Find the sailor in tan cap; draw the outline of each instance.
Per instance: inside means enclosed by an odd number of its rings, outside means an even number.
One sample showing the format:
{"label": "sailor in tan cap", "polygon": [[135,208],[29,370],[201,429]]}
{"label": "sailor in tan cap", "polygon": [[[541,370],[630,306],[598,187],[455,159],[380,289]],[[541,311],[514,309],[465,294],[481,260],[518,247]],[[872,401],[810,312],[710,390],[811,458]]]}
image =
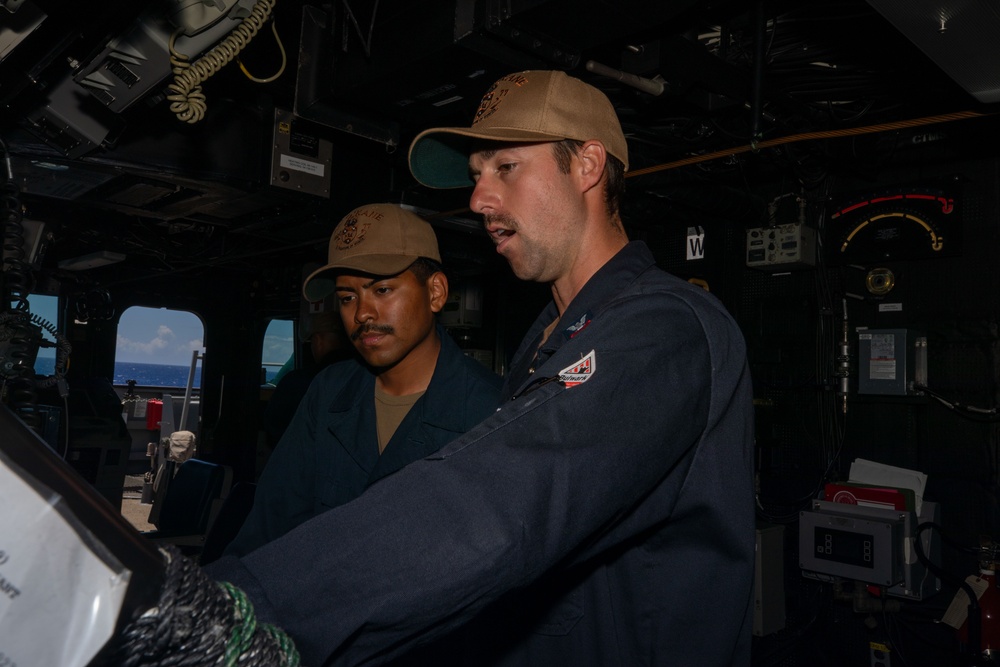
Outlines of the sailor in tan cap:
{"label": "sailor in tan cap", "polygon": [[311,517],[357,497],[365,488],[416,459],[429,455],[494,411],[498,400],[499,378],[482,364],[466,356],[434,318],[448,298],[448,282],[442,269],[436,235],[431,225],[412,212],[390,203],[359,206],[342,219],[331,235],[327,263],[304,281],[303,293],[310,302],[332,297],[337,302],[343,327],[356,350],[356,357],[328,366],[316,375],[294,416],[271,455],[259,480],[253,509],[226,553],[244,554],[272,540]]}

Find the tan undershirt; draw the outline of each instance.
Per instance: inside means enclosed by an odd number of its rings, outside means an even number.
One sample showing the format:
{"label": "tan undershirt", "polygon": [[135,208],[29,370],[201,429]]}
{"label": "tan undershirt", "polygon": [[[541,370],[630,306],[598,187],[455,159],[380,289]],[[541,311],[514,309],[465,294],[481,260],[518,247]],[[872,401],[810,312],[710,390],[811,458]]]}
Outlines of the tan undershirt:
{"label": "tan undershirt", "polygon": [[556,326],[558,322],[558,318],[552,321],[549,325],[545,327],[542,337],[537,348],[541,348],[547,340]]}
{"label": "tan undershirt", "polygon": [[376,422],[379,450],[379,455],[383,452],[400,424],[414,404],[425,392],[421,391],[417,393],[403,396],[395,396],[387,394],[376,387],[375,393]]}

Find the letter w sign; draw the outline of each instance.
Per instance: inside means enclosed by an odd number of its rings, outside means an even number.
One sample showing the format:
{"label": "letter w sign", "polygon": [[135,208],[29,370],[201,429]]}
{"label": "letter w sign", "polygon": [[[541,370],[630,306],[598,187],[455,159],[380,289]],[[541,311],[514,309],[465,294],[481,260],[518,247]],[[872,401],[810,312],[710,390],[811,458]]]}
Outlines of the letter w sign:
{"label": "letter w sign", "polygon": [[687,227],[687,236],[686,259],[691,260],[703,259],[705,255],[704,248],[705,236],[703,228],[699,227]]}

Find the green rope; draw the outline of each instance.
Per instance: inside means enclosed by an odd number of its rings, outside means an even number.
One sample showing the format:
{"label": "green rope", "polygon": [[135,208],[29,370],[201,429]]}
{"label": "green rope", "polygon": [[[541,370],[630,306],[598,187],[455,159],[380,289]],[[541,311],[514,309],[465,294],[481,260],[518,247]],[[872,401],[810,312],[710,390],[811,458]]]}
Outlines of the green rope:
{"label": "green rope", "polygon": [[261,629],[272,637],[272,638],[278,646],[285,658],[285,667],[299,667],[300,663],[300,656],[291,638],[282,630],[275,626],[268,624],[261,624]]}
{"label": "green rope", "polygon": [[[219,582],[219,586],[226,592],[233,601],[234,605],[233,617],[237,621],[232,630],[231,636],[226,646],[225,657],[225,667],[236,667],[240,657],[250,649],[252,644],[254,635],[258,627],[252,605],[243,591],[227,582]],[[298,667],[300,663],[300,658],[292,640],[285,632],[270,624],[262,624],[259,628],[270,636],[281,652],[285,667]]]}
{"label": "green rope", "polygon": [[251,603],[240,589],[227,582],[219,582],[221,586],[234,602],[234,617],[237,622],[234,626],[229,640],[226,645],[225,662],[226,667],[235,667],[240,656],[250,648],[256,627],[256,620]]}

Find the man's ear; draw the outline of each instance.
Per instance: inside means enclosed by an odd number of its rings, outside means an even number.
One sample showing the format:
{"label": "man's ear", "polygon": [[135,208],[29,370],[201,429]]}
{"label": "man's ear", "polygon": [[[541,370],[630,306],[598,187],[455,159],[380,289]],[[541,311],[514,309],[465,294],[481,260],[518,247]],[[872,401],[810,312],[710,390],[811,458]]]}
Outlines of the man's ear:
{"label": "man's ear", "polygon": [[604,173],[607,156],[606,149],[600,141],[591,140],[584,143],[578,152],[579,164],[579,172],[583,184],[586,189],[592,188],[599,184]]}
{"label": "man's ear", "polygon": [[427,284],[430,297],[430,304],[432,312],[437,313],[441,311],[447,301],[449,293],[449,287],[448,280],[443,272],[436,272],[427,279]]}

